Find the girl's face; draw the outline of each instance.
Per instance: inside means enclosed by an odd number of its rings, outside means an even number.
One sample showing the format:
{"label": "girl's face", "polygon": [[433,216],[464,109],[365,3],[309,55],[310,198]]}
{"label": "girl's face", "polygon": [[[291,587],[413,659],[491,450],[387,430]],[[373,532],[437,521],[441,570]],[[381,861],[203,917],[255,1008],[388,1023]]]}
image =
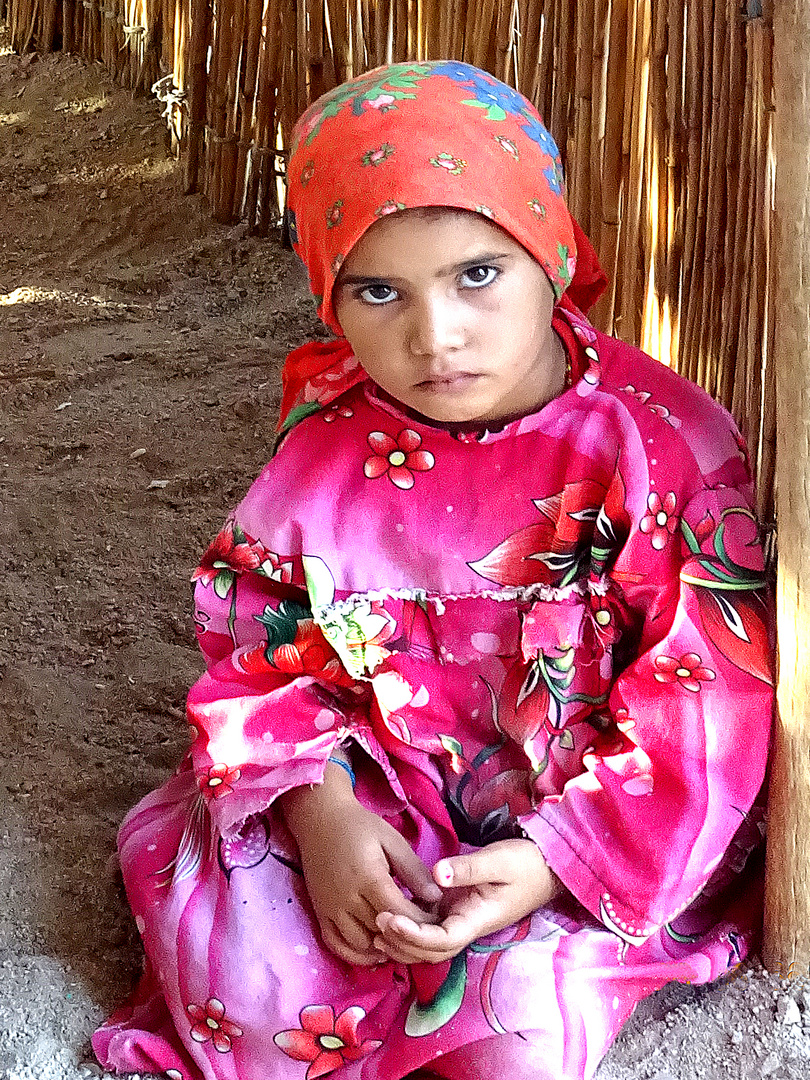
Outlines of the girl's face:
{"label": "girl's face", "polygon": [[562,345],[550,327],[555,295],[542,268],[516,240],[482,215],[461,210],[431,208],[394,213],[371,225],[345,259],[335,289],[335,310],[342,329],[364,369],[387,393],[428,418],[442,422],[501,422],[536,411],[564,390],[565,358]]}

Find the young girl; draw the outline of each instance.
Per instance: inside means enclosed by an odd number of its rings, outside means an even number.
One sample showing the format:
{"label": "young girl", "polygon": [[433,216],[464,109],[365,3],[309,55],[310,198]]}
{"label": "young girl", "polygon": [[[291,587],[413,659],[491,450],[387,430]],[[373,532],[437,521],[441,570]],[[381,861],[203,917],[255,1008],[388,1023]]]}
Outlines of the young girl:
{"label": "young girl", "polygon": [[208,669],[189,694],[192,749],[176,775],[131,812],[120,831],[120,856],[130,901],[149,959],[136,995],[94,1037],[101,1062],[115,1070],[161,1072],[173,1080],[315,1080],[322,1075],[387,1080],[411,1076],[577,1080],[589,1077],[638,1001],[671,980],[705,982],[724,974],[747,954],[758,919],[756,848],[771,711],[768,610],[745,450],[729,416],[704,393],[639,351],[595,331],[582,313],[604,284],[593,252],[565,208],[558,151],[531,105],[513,90],[463,63],[386,66],[337,88],[316,102],[299,121],[289,167],[290,228],[335,344],[304,346],[287,360],[282,445],[207,552],[196,574],[195,618]]}

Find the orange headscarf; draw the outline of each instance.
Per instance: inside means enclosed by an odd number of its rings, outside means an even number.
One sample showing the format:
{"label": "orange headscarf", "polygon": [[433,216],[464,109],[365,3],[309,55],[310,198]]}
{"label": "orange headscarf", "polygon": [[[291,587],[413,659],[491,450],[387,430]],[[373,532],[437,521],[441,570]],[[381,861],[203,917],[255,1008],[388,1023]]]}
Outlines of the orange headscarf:
{"label": "orange headscarf", "polygon": [[[605,286],[605,279],[592,248],[571,216],[564,199],[562,172],[558,149],[533,106],[520,93],[481,70],[456,61],[386,65],[329,91],[310,106],[296,125],[288,169],[287,214],[293,246],[306,266],[320,317],[336,334],[341,335],[331,296],[343,260],[367,229],[382,216],[415,207],[444,206],[480,212],[514,237],[543,266],[558,300],[567,292],[577,306],[589,307]],[[290,354],[284,372],[283,419],[326,403],[364,376],[344,339],[328,345],[308,345]]]}

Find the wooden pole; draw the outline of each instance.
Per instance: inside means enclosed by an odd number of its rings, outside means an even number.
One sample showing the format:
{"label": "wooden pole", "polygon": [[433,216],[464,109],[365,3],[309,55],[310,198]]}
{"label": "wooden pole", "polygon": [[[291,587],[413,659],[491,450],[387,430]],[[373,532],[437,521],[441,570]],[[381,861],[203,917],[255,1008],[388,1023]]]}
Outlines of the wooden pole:
{"label": "wooden pole", "polygon": [[767,849],[764,960],[768,968],[806,975],[810,961],[810,652],[806,643],[810,617],[810,457],[810,309],[806,284],[810,278],[810,119],[810,0],[780,0],[774,11],[774,146],[777,163],[775,205],[779,232],[776,241],[780,267],[777,288],[774,359],[777,403],[777,452],[776,473],[779,544],[777,603],[779,650],[778,712],[772,760]]}

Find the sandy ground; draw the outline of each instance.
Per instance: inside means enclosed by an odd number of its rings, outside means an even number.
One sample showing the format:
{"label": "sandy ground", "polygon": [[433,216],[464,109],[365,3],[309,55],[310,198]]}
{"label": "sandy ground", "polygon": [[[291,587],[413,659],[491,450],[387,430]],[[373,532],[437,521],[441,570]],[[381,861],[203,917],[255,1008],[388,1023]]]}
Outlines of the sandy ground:
{"label": "sandy ground", "polygon": [[[215,227],[199,198],[178,196],[176,164],[167,153],[158,107],[113,87],[101,69],[69,57],[21,58],[9,53],[0,29],[0,564],[0,709],[3,753],[0,757],[0,1077],[10,1080],[70,1080],[102,1074],[86,1052],[89,1033],[131,988],[142,960],[136,933],[109,866],[116,829],[126,809],[165,778],[185,748],[184,691],[200,669],[189,614],[189,576],[201,550],[267,457],[272,441],[280,357],[317,330],[300,271],[276,241],[250,239],[242,228]],[[810,978],[778,980],[754,964],[725,984],[706,988],[672,987],[644,1003],[601,1067],[598,1080],[806,1080],[810,1075]]]}

